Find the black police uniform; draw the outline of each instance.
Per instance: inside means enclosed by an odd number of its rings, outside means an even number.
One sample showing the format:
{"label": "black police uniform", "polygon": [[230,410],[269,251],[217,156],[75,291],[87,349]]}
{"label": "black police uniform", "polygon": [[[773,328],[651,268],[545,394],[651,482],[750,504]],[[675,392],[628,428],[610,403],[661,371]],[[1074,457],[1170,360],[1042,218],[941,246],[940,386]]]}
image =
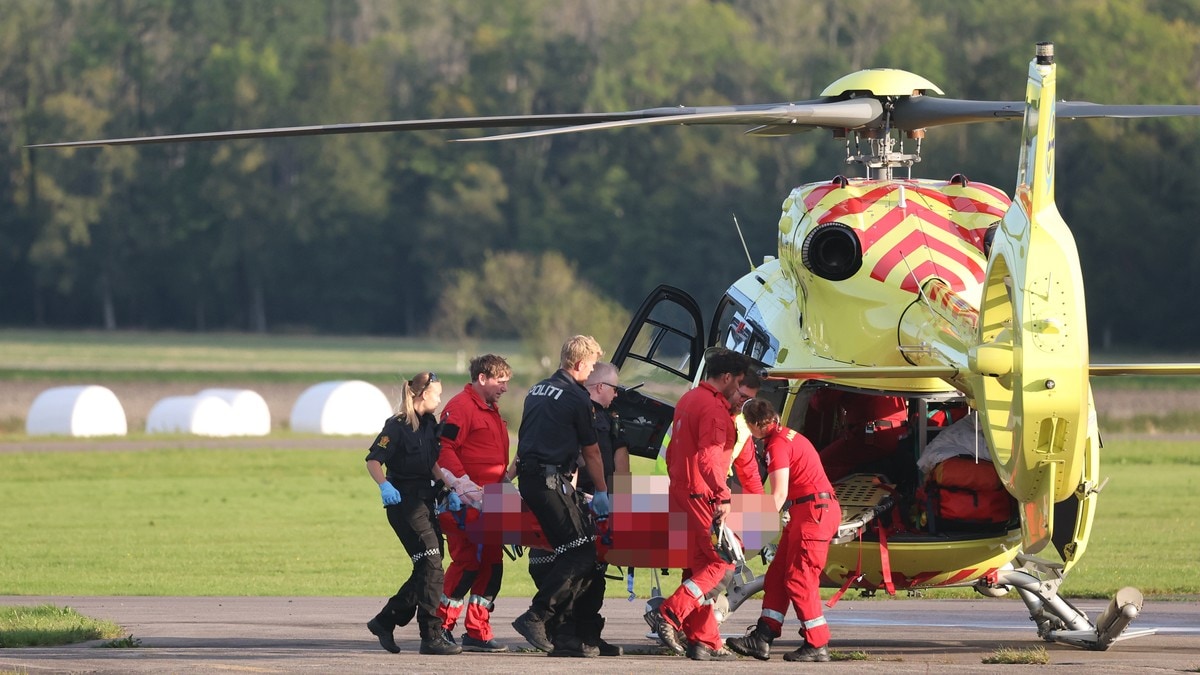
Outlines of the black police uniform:
{"label": "black police uniform", "polygon": [[[585,644],[613,649],[610,645],[602,643],[601,634],[605,621],[599,614],[606,590],[607,563],[598,560],[595,565],[591,581],[576,600],[571,617],[557,617],[569,623],[561,628],[564,632],[574,632]],[[618,418],[609,411],[593,400],[593,424],[603,463],[606,482],[611,494],[615,469],[615,452],[617,448],[628,447],[628,442],[621,431]],[[537,588],[541,588],[555,558],[554,552],[541,549],[532,549],[529,558],[529,573]],[[594,495],[594,483],[588,470],[580,466],[576,480],[576,486],[579,491]],[[611,655],[619,655],[619,651],[614,651]]]}
{"label": "black police uniform", "polygon": [[576,600],[590,583],[595,568],[596,556],[594,527],[585,502],[571,485],[571,475],[576,469],[581,447],[597,443],[591,401],[584,387],[562,369],[531,388],[525,400],[518,442],[517,456],[520,494],[536,518],[555,554],[526,615],[543,624],[571,615]]}
{"label": "black police uniform", "polygon": [[[599,403],[592,401],[593,411],[593,426],[595,430],[604,469],[605,480],[611,495],[615,470],[615,452],[617,448],[628,447],[628,442],[625,438],[620,426],[619,421],[612,412],[602,407]],[[595,494],[594,484],[590,472],[581,467],[576,482],[577,489],[588,494]]]}
{"label": "black police uniform", "polygon": [[418,428],[414,431],[408,423],[396,416],[389,418],[369,450],[366,460],[375,460],[386,466],[386,478],[399,492],[402,498],[400,503],[386,507],[387,519],[412,560],[412,573],[375,619],[385,630],[407,625],[415,613],[418,619],[422,642],[439,639],[442,633],[441,620],[437,614],[444,579],[443,566],[443,537],[435,511],[435,501],[441,485],[433,480],[432,470],[440,455],[439,426],[433,414],[427,413],[421,416]]}

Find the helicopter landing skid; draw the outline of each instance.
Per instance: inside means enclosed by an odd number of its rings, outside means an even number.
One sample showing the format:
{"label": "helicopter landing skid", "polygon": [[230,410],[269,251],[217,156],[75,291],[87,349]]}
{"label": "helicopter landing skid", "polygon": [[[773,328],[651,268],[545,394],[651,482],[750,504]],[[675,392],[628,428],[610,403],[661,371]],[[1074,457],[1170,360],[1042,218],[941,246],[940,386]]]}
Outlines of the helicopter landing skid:
{"label": "helicopter landing skid", "polygon": [[1114,642],[1154,634],[1156,629],[1144,629],[1126,632],[1126,628],[1140,613],[1144,601],[1141,592],[1129,586],[1119,590],[1095,623],[1057,593],[1063,579],[1063,565],[1019,553],[1017,560],[1022,567],[998,573],[996,584],[1015,588],[1029,610],[1031,620],[1036,623],[1039,637],[1047,641],[1058,642],[1097,651],[1107,650]]}

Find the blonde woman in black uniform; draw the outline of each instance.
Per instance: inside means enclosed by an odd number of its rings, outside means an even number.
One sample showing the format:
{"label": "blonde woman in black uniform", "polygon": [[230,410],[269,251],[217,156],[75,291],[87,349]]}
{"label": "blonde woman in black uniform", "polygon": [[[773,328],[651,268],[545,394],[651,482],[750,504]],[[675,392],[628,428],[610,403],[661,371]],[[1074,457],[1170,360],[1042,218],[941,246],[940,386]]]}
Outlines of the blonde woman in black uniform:
{"label": "blonde woman in black uniform", "polygon": [[[393,654],[400,651],[394,640],[394,627],[407,625],[416,614],[419,624],[422,654],[447,655],[460,653],[462,648],[445,639],[437,611],[443,584],[443,537],[435,512],[435,499],[440,488],[441,469],[437,462],[440,451],[439,428],[434,412],[441,403],[442,386],[434,372],[425,372],[404,383],[399,414],[389,418],[372,445],[366,459],[367,472],[378,485],[389,522],[412,561],[412,573],[379,614],[367,623],[367,627],[378,639],[381,646]],[[452,491],[448,497],[452,510],[455,506],[456,496]]]}

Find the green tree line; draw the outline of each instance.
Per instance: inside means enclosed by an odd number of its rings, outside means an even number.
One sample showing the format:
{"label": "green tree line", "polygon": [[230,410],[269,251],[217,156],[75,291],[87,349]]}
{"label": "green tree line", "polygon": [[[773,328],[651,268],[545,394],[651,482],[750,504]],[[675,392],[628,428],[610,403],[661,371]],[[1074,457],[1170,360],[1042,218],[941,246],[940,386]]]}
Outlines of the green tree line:
{"label": "green tree line", "polygon": [[[501,283],[537,296],[538,280],[574,278],[595,292],[562,311],[587,314],[587,298],[608,298],[629,309],[659,282],[680,285],[709,307],[747,266],[732,219],[738,217],[755,260],[774,252],[779,205],[793,186],[846,172],[843,147],[821,132],[777,139],[748,138],[735,128],[651,128],[482,144],[447,143],[475,132],[367,134],[75,150],[28,150],[28,143],[266,127],[458,116],[619,110],[672,105],[713,105],[810,99],[839,76],[866,67],[899,67],[928,77],[951,97],[1020,100],[1034,42],[1056,42],[1063,98],[1110,103],[1200,103],[1200,4],[1192,0],[1014,0],[1004,3],[898,0],[9,0],[0,4],[0,219],[0,325],[423,335],[436,325],[457,334],[483,330],[517,333],[520,326],[487,319],[489,289]],[[1200,318],[1186,309],[1200,290],[1193,263],[1200,255],[1200,197],[1194,169],[1200,159],[1200,122],[1107,120],[1063,124],[1058,139],[1060,208],[1080,243],[1094,346],[1112,348],[1193,348]],[[944,178],[956,173],[1012,191],[1019,138],[1018,125],[997,123],[931,130],[915,175]],[[538,265],[513,264],[507,254],[526,256]],[[447,320],[451,307],[470,319]]]}

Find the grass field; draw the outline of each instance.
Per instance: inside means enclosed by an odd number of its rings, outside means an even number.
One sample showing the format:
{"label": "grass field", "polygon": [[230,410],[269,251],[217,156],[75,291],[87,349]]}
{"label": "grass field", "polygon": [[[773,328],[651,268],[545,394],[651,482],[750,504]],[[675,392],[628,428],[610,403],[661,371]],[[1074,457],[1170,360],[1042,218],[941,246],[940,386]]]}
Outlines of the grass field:
{"label": "grass field", "polygon": [[535,366],[517,341],[499,341],[452,343],[428,338],[403,338],[312,336],[263,336],[225,333],[65,332],[0,329],[0,381],[23,378],[100,376],[128,381],[161,381],[181,379],[211,379],[215,376],[232,376],[270,381],[293,381],[309,377],[352,376],[369,378],[431,370],[442,372],[465,372],[466,360],[477,353],[493,352],[505,355],[517,373],[532,373]]}
{"label": "grass field", "polygon": [[[0,440],[0,594],[103,595],[312,595],[385,596],[407,575],[407,558],[387,525],[374,488],[363,470],[364,443],[349,439],[343,449],[295,449],[286,433],[267,438],[265,448],[189,448],[186,437],[164,437],[161,448],[145,451],[95,451],[83,440],[78,451],[7,452],[4,445],[28,441],[13,423]],[[390,378],[428,368],[442,372],[459,372],[465,355],[491,350],[508,356],[519,374],[537,371],[515,343],[447,345],[428,340],[291,336],[71,333],[0,330],[0,394],[26,380],[69,384],[96,379],[160,385],[179,381],[212,384],[226,377],[242,382],[304,382],[346,377]],[[1070,595],[1107,596],[1120,586],[1132,585],[1159,596],[1200,594],[1200,522],[1200,450],[1196,441],[1142,441],[1115,439],[1104,450],[1102,476],[1111,479],[1103,493],[1088,551],[1063,588]],[[1186,403],[1197,388],[1186,381],[1162,392],[1140,381],[1129,398],[1131,407],[1162,393],[1162,401],[1184,402],[1182,414],[1194,421],[1200,415]],[[508,564],[505,595],[531,595],[524,560]],[[610,596],[623,595],[623,584],[610,581]],[[520,406],[519,396],[504,399],[508,411]],[[641,596],[649,591],[645,574],[636,587]],[[1151,399],[1150,407],[1167,405]]]}
{"label": "grass field", "polygon": [[[363,468],[362,448],[339,450],[181,449],[139,452],[0,453],[0,494],[4,494],[0,535],[0,594],[101,595],[290,595],[383,596],[391,593],[407,574],[408,561],[385,520],[378,497]],[[1112,478],[1103,493],[1089,549],[1064,588],[1070,595],[1107,596],[1120,586],[1133,585],[1154,596],[1200,594],[1200,522],[1200,457],[1190,443],[1117,442],[1108,447],[1104,475]],[[533,592],[522,562],[508,564],[506,595],[528,595]],[[613,582],[609,594],[623,595],[623,584]],[[649,592],[645,578],[636,585],[640,596]]]}

